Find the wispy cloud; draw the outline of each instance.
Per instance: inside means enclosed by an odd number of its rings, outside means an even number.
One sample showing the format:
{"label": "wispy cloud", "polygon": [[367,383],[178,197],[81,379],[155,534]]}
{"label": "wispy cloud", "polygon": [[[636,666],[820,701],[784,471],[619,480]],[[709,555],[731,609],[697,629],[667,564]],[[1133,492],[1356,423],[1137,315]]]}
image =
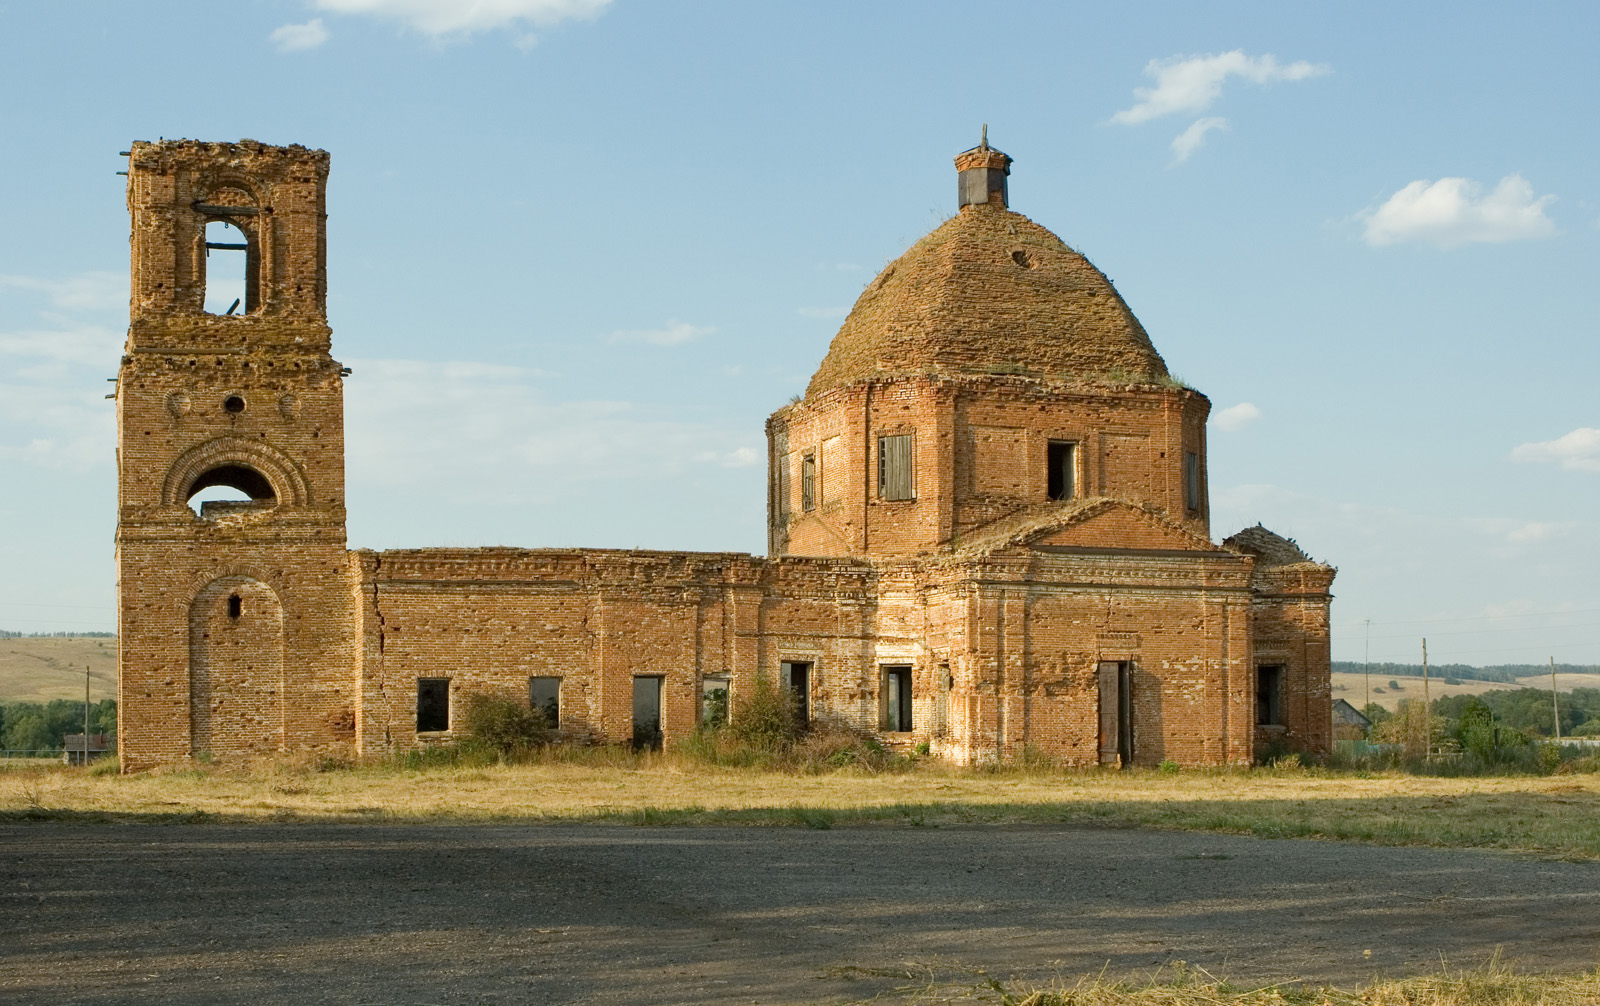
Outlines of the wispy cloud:
{"label": "wispy cloud", "polygon": [[800,307],[797,312],[800,316],[812,318],[827,319],[841,318],[847,315],[849,311],[849,307]]}
{"label": "wispy cloud", "polygon": [[1517,172],[1503,178],[1491,192],[1483,194],[1481,185],[1466,178],[1448,177],[1435,181],[1419,180],[1409,183],[1376,209],[1363,214],[1365,222],[1364,238],[1369,245],[1380,246],[1411,242],[1432,244],[1446,249],[1469,243],[1491,243],[1547,237],[1556,233],[1555,223],[1545,214],[1545,207],[1556,199],[1553,195],[1535,197],[1532,185]]}
{"label": "wispy cloud", "polygon": [[1227,129],[1228,123],[1224,117],[1204,117],[1191,124],[1186,130],[1173,139],[1170,146],[1174,154],[1174,163],[1183,163],[1197,150],[1203,145],[1206,135],[1213,130]]}
{"label": "wispy cloud", "polygon": [[1533,521],[1505,518],[1467,518],[1462,523],[1468,530],[1500,539],[1510,545],[1526,545],[1540,543],[1565,534],[1576,526],[1574,522]]}
{"label": "wispy cloud", "polygon": [[1201,112],[1220,97],[1224,83],[1233,76],[1255,84],[1306,79],[1331,72],[1329,66],[1300,61],[1283,66],[1274,55],[1249,56],[1239,49],[1227,53],[1153,60],[1146,65],[1144,74],[1155,79],[1155,86],[1135,88],[1136,104],[1113,115],[1111,121],[1121,124],[1136,125],[1171,114]]}
{"label": "wispy cloud", "polygon": [[435,38],[459,37],[492,30],[509,30],[519,33],[518,44],[525,47],[534,41],[527,29],[547,27],[563,21],[589,19],[599,16],[610,5],[610,0],[312,0],[317,9],[339,14],[372,16],[399,22],[420,33]]}
{"label": "wispy cloud", "polygon": [[1262,414],[1258,407],[1248,402],[1243,402],[1220,410],[1213,416],[1213,423],[1219,428],[1228,432],[1235,432],[1241,429],[1260,418]]}
{"label": "wispy cloud", "polygon": [[26,290],[42,293],[53,306],[71,311],[87,311],[126,308],[129,297],[129,279],[125,272],[89,271],[65,277],[55,278],[0,274],[0,289]]}
{"label": "wispy cloud", "polygon": [[615,331],[607,337],[607,341],[613,343],[640,343],[668,347],[684,344],[715,332],[716,327],[696,326],[670,318],[664,327],[657,329]]}
{"label": "wispy cloud", "polygon": [[286,24],[274,30],[268,37],[268,41],[277,47],[280,52],[289,52],[302,51],[316,48],[324,44],[330,36],[321,18],[316,18],[302,24]]}
{"label": "wispy cloud", "polygon": [[477,363],[380,359],[351,361],[355,376],[346,386],[349,459],[353,482],[383,488],[411,488],[473,504],[544,503],[573,495],[580,483],[623,481],[636,488],[641,479],[679,474],[702,466],[739,467],[758,463],[764,456],[755,442],[760,434],[655,418],[624,400],[558,400],[544,387],[548,375],[524,368]]}
{"label": "wispy cloud", "polygon": [[1510,455],[1512,461],[1527,463],[1557,463],[1565,470],[1600,472],[1600,428],[1578,428],[1551,441],[1524,443],[1513,449]]}

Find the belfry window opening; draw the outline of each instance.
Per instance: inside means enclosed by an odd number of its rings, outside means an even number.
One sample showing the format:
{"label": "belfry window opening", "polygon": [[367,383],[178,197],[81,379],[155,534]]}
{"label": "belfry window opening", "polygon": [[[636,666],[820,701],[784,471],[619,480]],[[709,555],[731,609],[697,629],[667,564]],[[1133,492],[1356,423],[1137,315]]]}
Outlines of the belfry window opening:
{"label": "belfry window opening", "polygon": [[222,315],[243,314],[249,307],[246,302],[246,278],[248,262],[248,240],[243,231],[233,224],[222,220],[207,221],[205,232],[205,281],[204,309],[207,314]]}
{"label": "belfry window opening", "polygon": [[186,501],[193,512],[202,518],[213,519],[221,513],[251,504],[271,506],[277,502],[276,494],[269,480],[255,469],[242,464],[230,463],[213,468],[200,475],[189,487]]}

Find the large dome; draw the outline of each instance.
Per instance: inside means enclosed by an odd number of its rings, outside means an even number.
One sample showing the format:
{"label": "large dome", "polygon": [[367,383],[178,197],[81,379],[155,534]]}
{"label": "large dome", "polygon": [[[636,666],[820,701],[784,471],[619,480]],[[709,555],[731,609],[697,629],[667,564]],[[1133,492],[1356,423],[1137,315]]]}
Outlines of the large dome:
{"label": "large dome", "polygon": [[866,288],[843,324],[807,390],[808,397],[865,380],[909,374],[1011,374],[1087,383],[1164,383],[1169,372],[1146,333],[1106,276],[1049,230],[1004,207],[1003,194],[991,202],[969,204],[885,268]]}

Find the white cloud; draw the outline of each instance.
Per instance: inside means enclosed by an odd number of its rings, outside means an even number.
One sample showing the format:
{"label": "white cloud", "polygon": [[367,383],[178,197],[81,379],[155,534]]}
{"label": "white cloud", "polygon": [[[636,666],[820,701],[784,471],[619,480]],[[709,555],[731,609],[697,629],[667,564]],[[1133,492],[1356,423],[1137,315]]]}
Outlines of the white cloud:
{"label": "white cloud", "polygon": [[609,6],[611,0],[312,0],[318,9],[340,14],[366,15],[396,20],[421,33],[433,37],[462,36],[484,31],[502,29],[519,31],[517,43],[524,48],[532,44],[532,36],[521,30],[526,26],[543,27],[566,20],[595,18]]}
{"label": "white cloud", "polygon": [[1237,77],[1256,84],[1300,80],[1328,73],[1329,66],[1301,61],[1281,66],[1274,55],[1248,56],[1241,49],[1221,54],[1152,60],[1145,68],[1145,75],[1155,78],[1156,86],[1135,89],[1136,104],[1113,115],[1111,121],[1122,124],[1135,125],[1171,114],[1200,112],[1207,108],[1220,96],[1223,85],[1229,77]]}
{"label": "white cloud", "polygon": [[1574,522],[1529,521],[1507,518],[1467,518],[1462,524],[1471,531],[1499,538],[1512,545],[1536,544],[1567,533],[1575,526]]}
{"label": "white cloud", "polygon": [[664,328],[644,330],[626,330],[613,332],[607,337],[607,341],[613,343],[642,343],[661,346],[674,346],[686,343],[715,332],[715,327],[696,326],[669,318]]}
{"label": "white cloud", "polygon": [[126,308],[129,300],[129,281],[126,272],[90,271],[58,279],[49,279],[40,277],[0,274],[0,289],[20,289],[43,293],[55,307],[73,311]]}
{"label": "white cloud", "polygon": [[1202,145],[1207,134],[1213,130],[1226,129],[1228,125],[1227,119],[1220,117],[1205,117],[1196,121],[1171,142],[1175,163],[1183,163]]}
{"label": "white cloud", "polygon": [[280,52],[290,52],[308,50],[321,46],[328,40],[329,34],[321,18],[315,18],[303,24],[286,24],[276,29],[268,36],[268,40],[276,46]]}
{"label": "white cloud", "polygon": [[1545,214],[1545,207],[1556,198],[1552,194],[1535,198],[1531,183],[1515,172],[1503,178],[1491,193],[1482,196],[1482,186],[1465,178],[1449,177],[1433,182],[1418,179],[1405,186],[1375,210],[1365,213],[1365,241],[1373,247],[1406,242],[1424,242],[1447,248],[1474,242],[1499,242],[1547,237],[1557,232],[1554,222]]}
{"label": "white cloud", "polygon": [[67,326],[57,329],[0,333],[0,482],[20,477],[8,470],[13,463],[56,471],[81,471],[110,462],[115,441],[113,403],[103,397],[115,387],[104,379],[115,373],[122,342],[121,333],[96,325]]}
{"label": "white cloud", "polygon": [[1558,463],[1566,470],[1600,472],[1600,429],[1590,428],[1579,428],[1550,441],[1525,443],[1513,449],[1510,456],[1514,462],[1541,462]]}
{"label": "white cloud", "polygon": [[1241,429],[1260,418],[1262,414],[1258,407],[1248,402],[1244,402],[1223,409],[1216,413],[1213,419],[1214,424],[1219,428],[1227,432],[1235,432]]}
{"label": "white cloud", "polygon": [[759,463],[765,456],[747,430],[737,433],[712,426],[652,418],[637,412],[630,402],[604,400],[555,401],[540,384],[548,375],[522,368],[478,363],[384,359],[350,361],[355,374],[346,385],[349,464],[352,484],[390,489],[404,488],[464,502],[495,504],[544,503],[573,495],[579,484],[600,481],[626,481],[635,491],[645,480],[679,474],[699,466],[742,467]]}

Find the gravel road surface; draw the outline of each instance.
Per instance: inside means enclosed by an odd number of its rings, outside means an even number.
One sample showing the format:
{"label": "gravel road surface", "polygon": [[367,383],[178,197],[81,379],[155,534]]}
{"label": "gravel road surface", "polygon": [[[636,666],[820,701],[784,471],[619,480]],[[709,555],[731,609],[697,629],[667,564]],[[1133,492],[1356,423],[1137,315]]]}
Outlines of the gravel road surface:
{"label": "gravel road surface", "polygon": [[1595,967],[1600,942],[1600,864],[1481,852],[1405,849],[1152,831],[1033,827],[790,829],[549,826],[86,826],[36,823],[0,826],[0,1002],[671,1003],[832,1003],[862,1000],[906,982],[908,967],[983,968],[996,977],[1048,981],[1054,974],[1139,973],[1178,959],[1236,979],[1300,978],[1348,983],[1451,963],[1478,965],[1498,948],[1525,967],[1575,970]]}

